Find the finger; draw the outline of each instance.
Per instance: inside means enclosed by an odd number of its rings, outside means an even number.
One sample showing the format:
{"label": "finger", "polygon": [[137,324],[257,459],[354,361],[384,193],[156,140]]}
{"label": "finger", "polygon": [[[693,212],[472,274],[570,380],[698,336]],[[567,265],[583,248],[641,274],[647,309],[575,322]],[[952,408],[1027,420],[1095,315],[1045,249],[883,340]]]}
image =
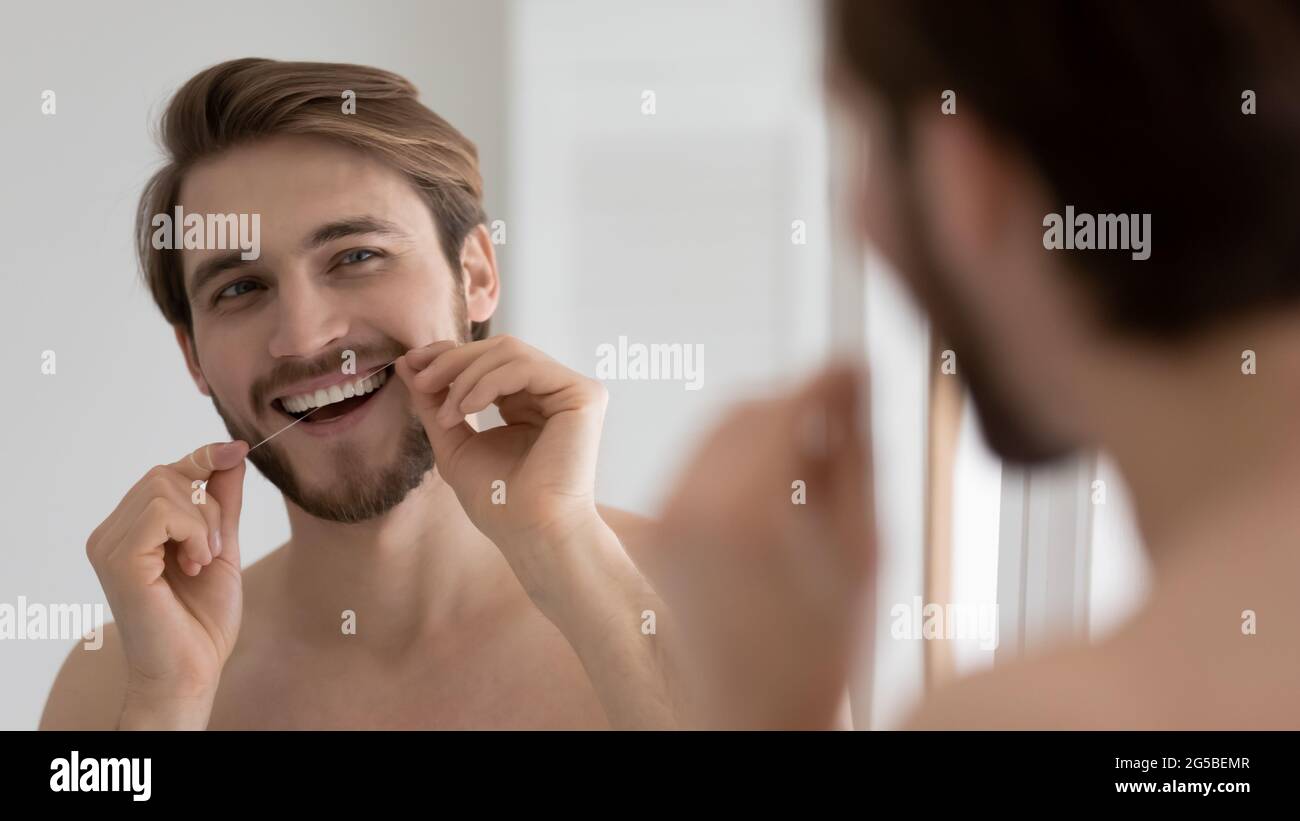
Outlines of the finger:
{"label": "finger", "polygon": [[[466,397],[477,385],[487,375],[512,362],[519,362],[524,353],[514,346],[501,344],[482,353],[455,376],[437,417],[444,426],[450,426],[463,419],[467,412],[461,407]],[[512,393],[522,389],[522,385]]]}
{"label": "finger", "polygon": [[[522,411],[534,411],[528,416],[544,420],[566,411],[593,410],[603,413],[608,401],[608,390],[600,381],[586,377],[541,354],[496,358],[502,364],[481,376],[477,375],[478,365],[489,357],[484,355],[474,366],[475,373],[471,374],[469,368],[454,384],[441,411],[444,423],[452,417],[461,418],[466,414],[478,412],[495,402],[502,411],[502,418],[509,422],[517,419]],[[456,396],[461,389],[466,392],[457,403]],[[484,385],[490,373],[492,381]],[[506,417],[507,407],[513,418]]]}
{"label": "finger", "polygon": [[194,511],[183,508],[172,499],[160,496],[150,500],[111,558],[116,561],[131,562],[171,542],[177,546],[177,559],[186,575],[196,575],[203,564],[201,557],[208,553],[206,523]]}
{"label": "finger", "polygon": [[222,558],[237,568],[242,567],[239,543],[239,525],[242,508],[242,499],[247,462],[242,459],[232,467],[215,472],[207,483],[207,493],[211,500],[216,500],[217,521],[211,523],[215,535],[213,555]]}
{"label": "finger", "polygon": [[412,409],[420,420],[433,449],[436,464],[440,473],[445,477],[452,468],[456,451],[475,433],[471,427],[463,421],[449,428],[445,427],[438,422],[436,415],[446,397],[446,389],[436,393],[423,392],[416,384],[416,375],[408,364],[399,360],[394,371],[406,386],[411,396]]}
{"label": "finger", "polygon": [[[189,501],[202,517],[209,534],[208,542],[213,560],[219,557],[222,551],[221,526],[221,507],[219,501],[206,488],[204,494],[199,497],[200,501],[194,501],[195,497],[192,495]],[[212,479],[207,483],[210,488]]]}
{"label": "finger", "polygon": [[202,567],[190,559],[179,550],[170,550],[164,552],[164,576],[172,569],[167,565],[174,565],[175,570],[186,576],[195,576],[202,572]]}
{"label": "finger", "polygon": [[[210,508],[205,504],[197,505],[209,529],[205,542],[207,546],[206,559],[200,563],[205,566],[221,555],[227,544],[237,543],[238,508],[242,503],[242,488],[244,472],[244,460],[249,450],[248,444],[241,440],[223,443],[211,443],[195,450],[171,466],[192,482],[206,480],[204,499],[209,496],[217,502]],[[238,566],[238,552],[231,560]],[[233,503],[233,510],[226,504],[228,500]],[[182,569],[190,572],[183,562]],[[233,527],[230,520],[233,515]]]}
{"label": "finger", "polygon": [[197,575],[200,569],[210,564],[213,559],[211,548],[211,531],[201,515],[197,515],[193,518],[197,522],[188,538],[179,540],[173,539],[177,547],[177,557],[183,557],[198,568],[188,575]]}
{"label": "finger", "polygon": [[239,463],[248,454],[249,445],[241,440],[231,442],[206,444],[173,463],[171,467],[178,471],[191,480],[207,480],[214,471],[228,469]]}
{"label": "finger", "polygon": [[[172,467],[191,481],[207,480],[206,494],[217,500],[216,510],[205,514],[205,520],[211,529],[207,542],[211,549],[208,561],[221,555],[228,543],[237,542],[238,505],[242,504],[242,487],[244,471],[244,460],[249,450],[248,444],[241,440],[223,443],[211,443],[201,447],[173,463]],[[228,499],[235,498],[235,511],[230,511]],[[237,478],[223,477],[223,474],[236,474]],[[230,521],[232,513],[236,524],[232,527]],[[232,561],[238,566],[238,553]]]}
{"label": "finger", "polygon": [[855,370],[835,367],[823,371],[796,394],[790,404],[801,415],[795,433],[799,445],[800,459],[812,468],[825,471],[828,478],[836,470],[862,469],[852,480],[860,489],[867,478],[865,445],[858,416],[861,401],[858,395],[861,387]]}
{"label": "finger", "polygon": [[[817,549],[818,557],[813,557],[804,549],[790,555],[798,561],[792,568],[818,589],[840,593],[860,591],[874,559],[867,448],[859,420],[859,382],[856,370],[834,366],[817,375],[787,403],[801,415],[787,433],[795,439],[797,469],[806,479],[807,504],[800,506],[796,524],[804,533],[797,541]],[[843,596],[827,596],[827,601],[841,601]]]}
{"label": "finger", "polygon": [[477,379],[467,391],[463,399],[453,406],[454,391],[449,393],[448,400],[444,405],[442,413],[447,414],[449,408],[454,408],[461,416],[479,412],[500,398],[521,393],[527,387],[529,380],[529,369],[535,365],[529,362],[516,360],[506,363]]}
{"label": "finger", "polygon": [[835,508],[831,515],[833,526],[839,537],[836,541],[846,552],[843,557],[852,578],[871,572],[875,560],[874,507],[869,428],[869,422],[864,412],[868,406],[865,394],[868,386],[864,374],[849,370],[841,375],[833,375],[827,393],[828,413],[838,431],[831,436],[836,443],[830,467],[830,478]]}
{"label": "finger", "polygon": [[491,337],[491,338],[458,346],[441,352],[421,371],[415,376],[415,383],[421,391],[434,393],[449,387],[462,372],[481,356],[500,345],[506,337]]}
{"label": "finger", "polygon": [[440,407],[446,395],[446,391],[432,392],[426,391],[416,385],[415,378],[418,372],[404,359],[400,358],[395,362],[394,369],[396,374],[407,389],[411,402],[412,409],[422,416],[427,411],[435,412]]}
{"label": "finger", "polygon": [[535,399],[527,394],[518,392],[499,397],[495,402],[502,420],[507,424],[526,424],[539,427],[545,424],[548,417],[544,415]]}
{"label": "finger", "polygon": [[422,370],[435,358],[446,351],[457,347],[460,343],[454,340],[440,340],[419,348],[410,349],[402,358],[411,366],[413,371],[418,372]]}
{"label": "finger", "polygon": [[211,555],[205,557],[193,556],[204,567],[220,554],[219,528],[220,524],[220,502],[210,493],[211,478],[202,489],[195,487],[201,480],[190,481],[168,468],[172,481],[168,482],[171,492],[167,495],[180,506],[192,510],[203,522],[208,534],[207,543]]}
{"label": "finger", "polygon": [[203,519],[202,513],[194,509],[191,481],[170,465],[158,465],[148,471],[133,487],[119,507],[120,512],[105,538],[110,551],[116,548],[142,515],[150,503],[159,498],[171,501],[180,509],[184,510],[199,520]]}

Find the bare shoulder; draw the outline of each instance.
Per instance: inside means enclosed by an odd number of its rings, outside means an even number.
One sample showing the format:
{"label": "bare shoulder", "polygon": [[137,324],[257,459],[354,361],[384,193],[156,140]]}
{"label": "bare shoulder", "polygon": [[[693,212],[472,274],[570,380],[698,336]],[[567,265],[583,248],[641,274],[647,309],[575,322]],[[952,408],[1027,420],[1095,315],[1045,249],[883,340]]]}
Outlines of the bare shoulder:
{"label": "bare shoulder", "polygon": [[93,730],[116,729],[124,700],[127,677],[127,664],[116,625],[110,621],[102,627],[102,645],[88,648],[85,641],[79,641],[67,657],[57,675],[47,700],[39,726],[43,730],[89,729]]}
{"label": "bare shoulder", "polygon": [[654,561],[652,546],[654,541],[653,534],[656,523],[654,519],[624,510],[604,505],[596,505],[599,515],[618,537],[624,548],[632,559],[644,572],[653,575],[652,568]]}
{"label": "bare shoulder", "polygon": [[1098,689],[1105,687],[1105,676],[1082,661],[1055,659],[1019,663],[974,675],[941,688],[925,700],[904,725],[905,729],[935,730],[939,729],[998,730],[1029,729],[1097,729],[1122,726],[1117,713],[1103,709],[1097,696]]}
{"label": "bare shoulder", "polygon": [[655,525],[655,520],[649,517],[606,505],[598,504],[597,510],[602,519],[622,538],[626,536],[635,540],[644,538]]}
{"label": "bare shoulder", "polygon": [[1230,585],[1243,584],[1248,595],[1259,582],[1245,574],[1211,573],[1193,568],[1187,574],[1195,584],[1164,583],[1119,631],[1094,644],[1071,644],[1052,653],[977,675],[938,691],[921,705],[908,725],[915,728],[1026,728],[1186,730],[1300,729],[1300,712],[1289,684],[1300,677],[1300,659],[1288,630],[1262,637],[1242,630],[1240,601],[1266,601],[1279,612],[1287,612],[1286,590],[1275,600],[1258,591],[1253,599]]}
{"label": "bare shoulder", "polygon": [[909,729],[1061,729],[1084,730],[1141,729],[1186,729],[1201,725],[1205,718],[1200,691],[1184,682],[1177,663],[1161,657],[1142,634],[1131,629],[1118,636],[1095,644],[1071,643],[1045,655],[1033,657],[966,678],[940,689],[924,701],[905,726]]}
{"label": "bare shoulder", "polygon": [[[60,730],[83,729],[95,730],[116,729],[124,702],[129,671],[118,627],[113,621],[102,626],[102,643],[98,646],[87,647],[88,642],[79,640],[69,653],[57,674],[46,702],[39,726],[43,730]],[[279,549],[243,570],[245,605],[244,621],[249,621],[250,611],[255,614],[268,597],[270,578]]]}

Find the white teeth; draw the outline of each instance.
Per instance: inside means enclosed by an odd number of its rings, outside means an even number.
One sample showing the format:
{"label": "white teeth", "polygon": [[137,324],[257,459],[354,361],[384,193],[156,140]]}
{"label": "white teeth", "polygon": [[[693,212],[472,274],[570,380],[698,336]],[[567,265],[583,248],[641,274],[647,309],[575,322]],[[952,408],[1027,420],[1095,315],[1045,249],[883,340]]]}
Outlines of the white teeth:
{"label": "white teeth", "polygon": [[387,376],[386,371],[381,371],[369,377],[335,385],[309,393],[280,398],[281,404],[287,410],[293,413],[301,413],[318,407],[343,401],[346,399],[367,394],[375,390],[386,382]]}

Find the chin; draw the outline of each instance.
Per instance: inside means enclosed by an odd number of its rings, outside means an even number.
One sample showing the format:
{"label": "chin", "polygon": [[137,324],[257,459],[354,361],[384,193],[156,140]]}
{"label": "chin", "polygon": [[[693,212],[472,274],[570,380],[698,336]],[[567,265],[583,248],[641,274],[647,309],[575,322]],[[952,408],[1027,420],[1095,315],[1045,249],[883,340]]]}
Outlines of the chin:
{"label": "chin", "polygon": [[[310,515],[323,520],[344,523],[358,523],[384,515],[402,502],[420,484],[434,465],[433,453],[423,426],[414,414],[406,413],[393,420],[392,426],[382,425],[383,429],[397,431],[396,444],[385,444],[368,448],[362,446],[359,434],[317,438],[304,436],[290,438],[293,429],[249,452],[248,458],[257,470],[291,502]],[[252,442],[259,440],[251,435],[213,399],[214,404],[232,437]],[[300,467],[297,454],[307,455],[313,464],[310,468]],[[371,410],[383,410],[377,405]]]}
{"label": "chin", "polygon": [[1005,462],[1028,467],[1059,462],[1078,451],[1080,444],[1043,432],[1042,427],[1031,422],[1028,413],[1017,411],[1003,397],[1002,393],[989,387],[985,381],[970,378],[968,384],[981,430],[991,451]]}

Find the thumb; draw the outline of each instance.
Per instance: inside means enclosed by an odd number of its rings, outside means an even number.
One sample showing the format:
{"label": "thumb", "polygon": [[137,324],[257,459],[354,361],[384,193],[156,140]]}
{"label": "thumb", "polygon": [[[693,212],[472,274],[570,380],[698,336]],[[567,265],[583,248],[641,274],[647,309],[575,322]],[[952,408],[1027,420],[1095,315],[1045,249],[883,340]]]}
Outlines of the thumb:
{"label": "thumb", "polygon": [[870,573],[875,561],[874,506],[867,392],[869,383],[865,375],[851,365],[835,363],[820,374],[806,389],[806,404],[816,408],[823,423],[819,445],[812,459],[827,482],[829,493],[826,497],[831,535],[827,546],[839,553],[835,558],[841,573],[841,581],[855,584]]}
{"label": "thumb", "polygon": [[229,562],[237,568],[241,567],[239,543],[239,524],[241,512],[244,483],[247,462],[242,459],[232,467],[215,471],[207,482],[207,493],[217,500],[220,506],[221,514],[220,536],[221,540],[221,552],[218,558]]}
{"label": "thumb", "polygon": [[448,394],[447,388],[432,394],[423,390],[416,384],[415,377],[417,373],[404,356],[395,362],[395,371],[409,393],[411,409],[421,421],[434,452],[435,462],[440,474],[446,479],[448,470],[457,451],[475,432],[463,419],[447,429],[436,417]]}

